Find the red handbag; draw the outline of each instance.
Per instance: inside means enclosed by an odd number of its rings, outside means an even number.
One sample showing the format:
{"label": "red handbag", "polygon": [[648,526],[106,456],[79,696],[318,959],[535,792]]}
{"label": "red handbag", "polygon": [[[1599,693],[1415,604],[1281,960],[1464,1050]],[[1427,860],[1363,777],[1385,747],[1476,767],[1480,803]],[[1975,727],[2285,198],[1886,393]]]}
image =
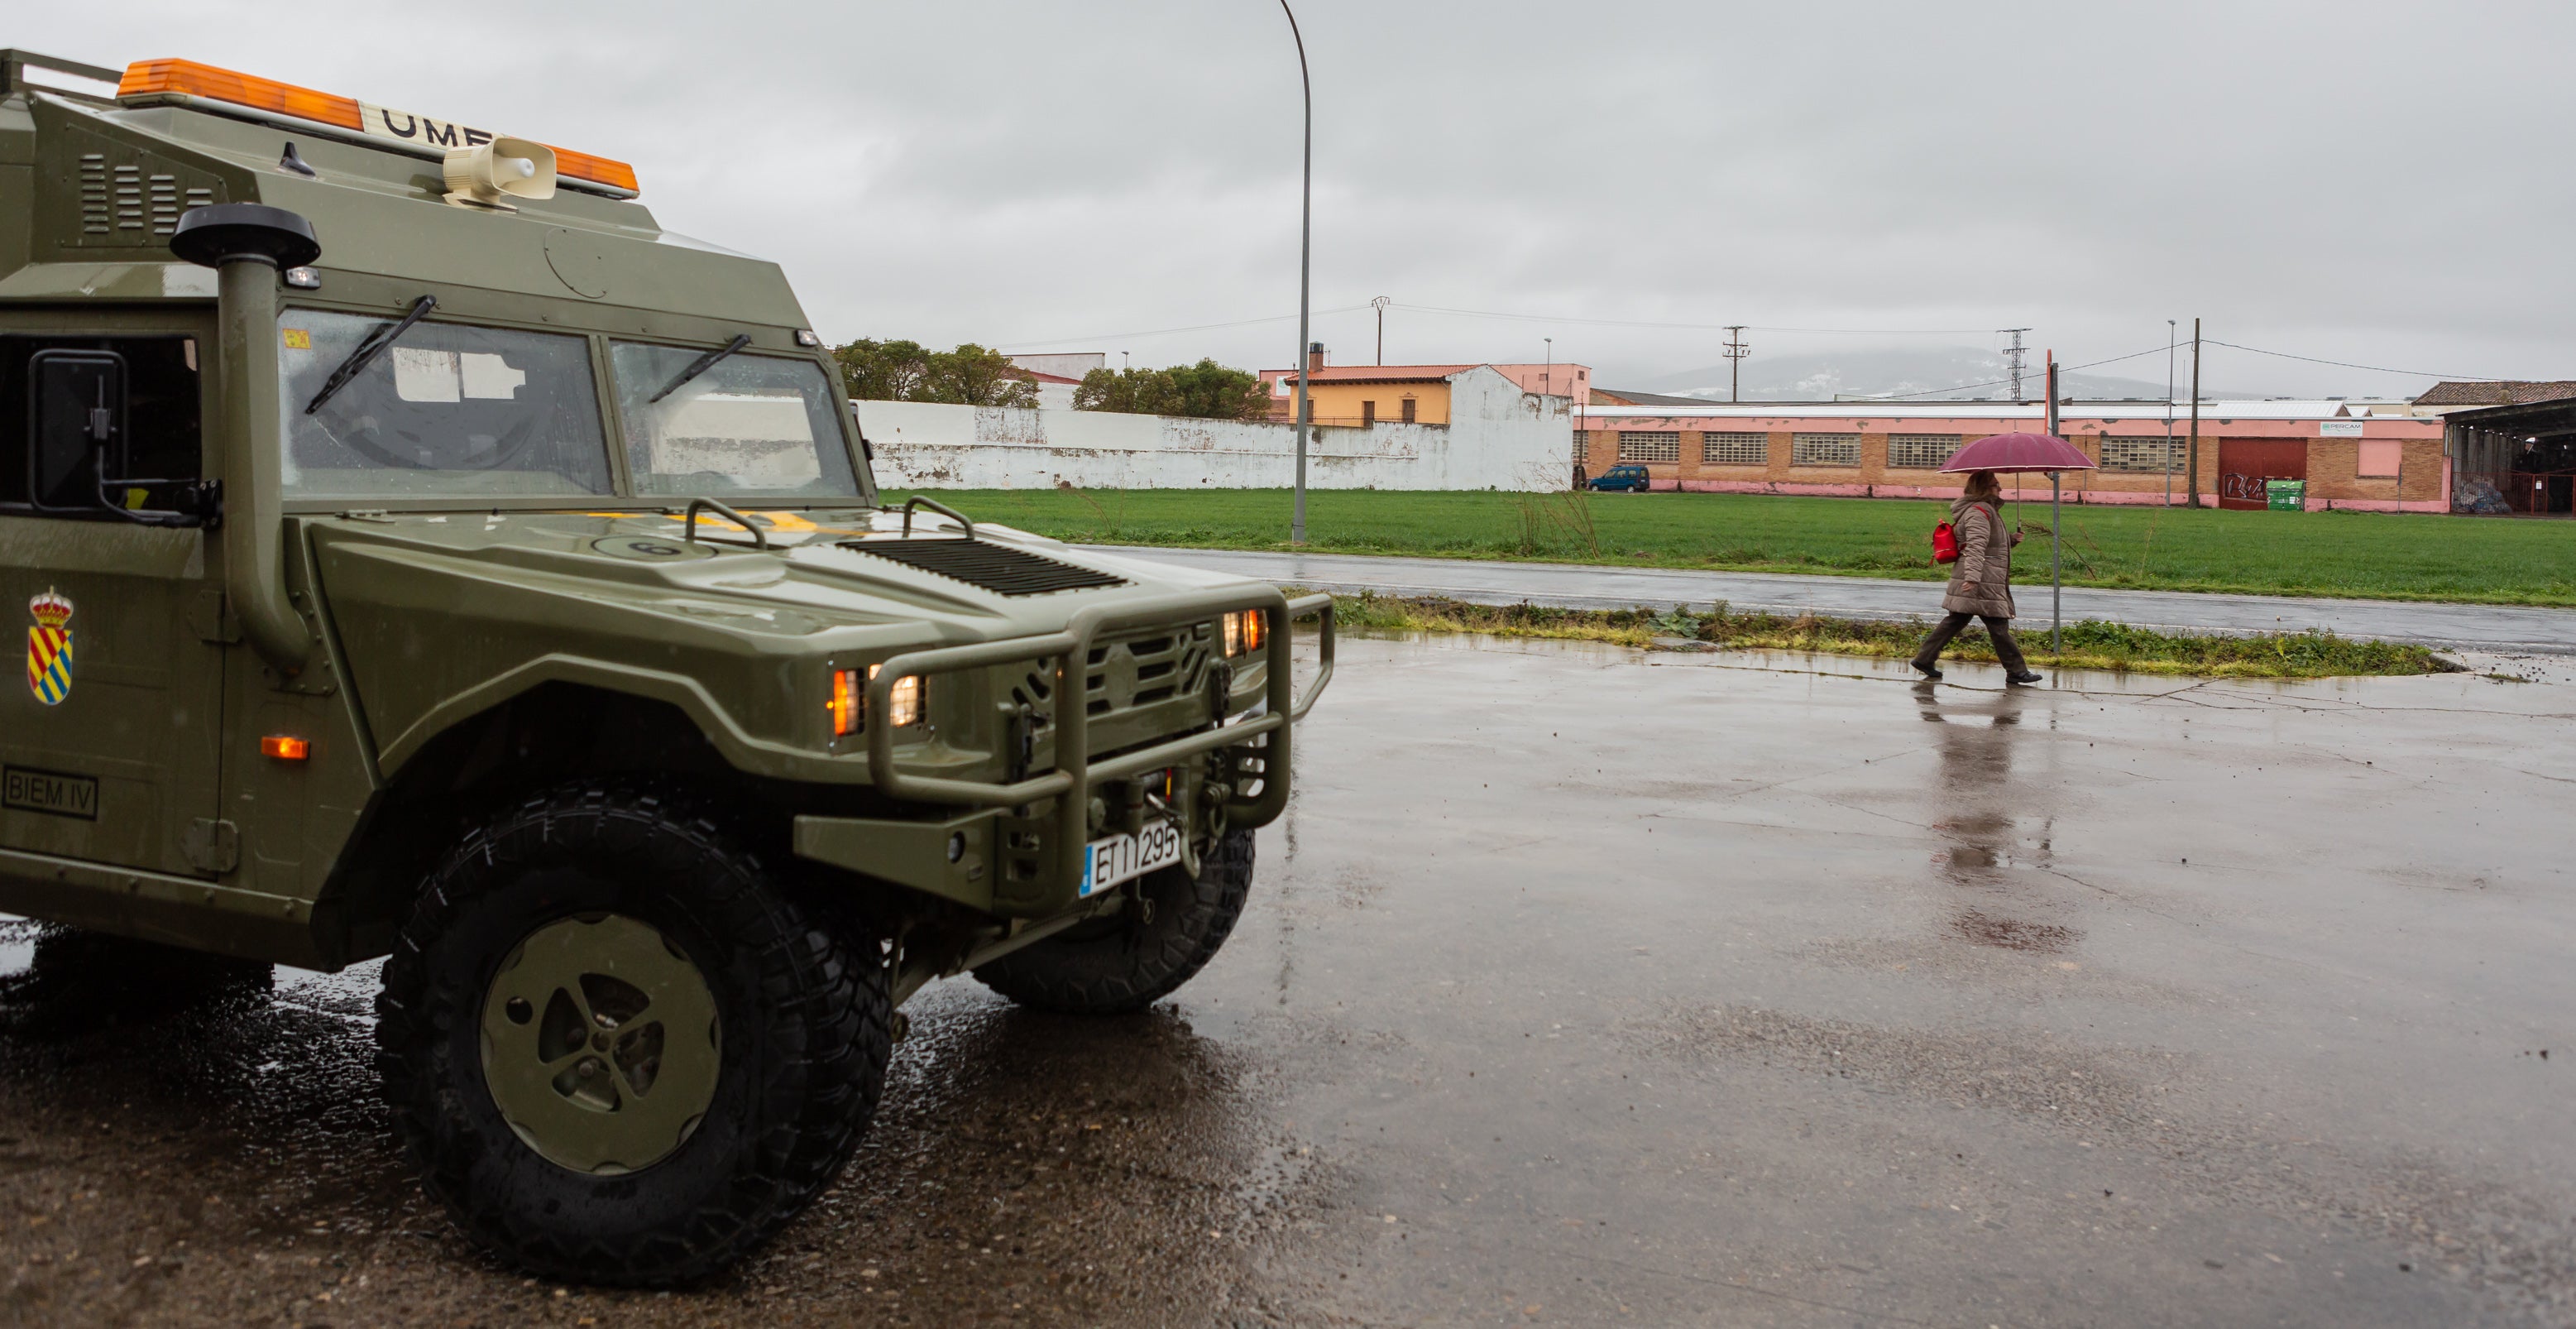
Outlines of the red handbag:
{"label": "red handbag", "polygon": [[1956,534],[1951,523],[1945,521],[1937,525],[1932,534],[1933,560],[1934,564],[1946,564],[1956,562],[1960,556],[1960,549]]}

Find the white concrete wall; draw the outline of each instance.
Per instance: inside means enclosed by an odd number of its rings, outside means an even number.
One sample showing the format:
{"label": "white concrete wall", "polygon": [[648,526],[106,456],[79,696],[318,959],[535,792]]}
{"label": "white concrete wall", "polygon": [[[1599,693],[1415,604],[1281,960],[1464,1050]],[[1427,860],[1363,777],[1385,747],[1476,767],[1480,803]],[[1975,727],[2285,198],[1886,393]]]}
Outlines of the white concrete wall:
{"label": "white concrete wall", "polygon": [[[1053,409],[1024,410],[865,400],[855,404],[863,431],[873,445],[877,481],[883,488],[1286,488],[1294,478],[1294,426],[1280,423],[1223,421]],[[1492,369],[1478,367],[1452,380],[1451,424],[1317,428],[1307,450],[1310,488],[1559,490],[1570,482],[1571,399],[1528,393]]]}

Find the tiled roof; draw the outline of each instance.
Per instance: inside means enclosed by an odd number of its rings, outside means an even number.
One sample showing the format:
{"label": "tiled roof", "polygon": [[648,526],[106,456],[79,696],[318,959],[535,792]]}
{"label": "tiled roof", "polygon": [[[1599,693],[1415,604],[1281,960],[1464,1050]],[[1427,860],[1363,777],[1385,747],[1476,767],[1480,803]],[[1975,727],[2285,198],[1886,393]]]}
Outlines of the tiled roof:
{"label": "tiled roof", "polygon": [[2528,404],[2576,397],[2576,381],[2507,381],[2470,382],[2446,381],[2437,384],[2414,400],[2414,405],[2437,406],[2488,406]]}

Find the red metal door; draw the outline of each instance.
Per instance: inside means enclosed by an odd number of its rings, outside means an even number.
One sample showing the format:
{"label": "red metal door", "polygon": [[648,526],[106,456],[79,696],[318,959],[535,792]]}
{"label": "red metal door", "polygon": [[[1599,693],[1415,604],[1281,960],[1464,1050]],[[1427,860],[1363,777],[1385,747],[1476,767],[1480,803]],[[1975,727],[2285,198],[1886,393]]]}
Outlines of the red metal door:
{"label": "red metal door", "polygon": [[2260,439],[2222,438],[2219,451],[2219,507],[2228,509],[2259,510],[2266,506],[2268,495],[2264,483],[2270,480],[2305,480],[2307,465],[2307,441],[2300,439]]}

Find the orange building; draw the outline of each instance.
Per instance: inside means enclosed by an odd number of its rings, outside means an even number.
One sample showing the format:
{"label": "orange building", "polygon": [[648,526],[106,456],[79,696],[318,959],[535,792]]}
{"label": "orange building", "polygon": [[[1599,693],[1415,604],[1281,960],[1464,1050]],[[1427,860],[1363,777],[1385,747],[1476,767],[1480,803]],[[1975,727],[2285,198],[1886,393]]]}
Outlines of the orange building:
{"label": "orange building", "polygon": [[[1472,364],[1336,366],[1320,364],[1320,355],[1310,367],[1308,391],[1310,416],[1317,425],[1353,426],[1382,422],[1445,424],[1451,419],[1451,384],[1458,375],[1477,368],[1491,368],[1527,392],[1570,399],[1578,410],[1590,400],[1589,367],[1577,364]],[[1272,418],[1287,419],[1293,415],[1298,370],[1263,370],[1260,377],[1270,386]]]}

